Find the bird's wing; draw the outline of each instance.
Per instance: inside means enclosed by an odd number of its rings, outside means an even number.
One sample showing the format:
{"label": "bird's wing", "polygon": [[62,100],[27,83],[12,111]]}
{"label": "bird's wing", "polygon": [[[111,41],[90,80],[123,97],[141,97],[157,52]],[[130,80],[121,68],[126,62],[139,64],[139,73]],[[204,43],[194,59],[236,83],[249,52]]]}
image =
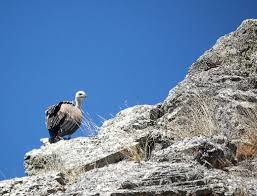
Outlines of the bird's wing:
{"label": "bird's wing", "polygon": [[47,129],[51,131],[60,129],[60,127],[63,123],[67,117],[67,114],[61,111],[60,110],[62,105],[65,104],[73,104],[72,102],[64,101],[49,107],[45,112],[46,116],[45,121]]}
{"label": "bird's wing", "polygon": [[74,105],[68,104],[62,104],[59,112],[60,114],[64,114],[65,116],[63,119],[62,123],[60,123],[60,133],[58,133],[62,136],[66,135],[70,135],[76,131],[79,127],[81,123],[82,119],[82,114],[79,108],[75,107]]}

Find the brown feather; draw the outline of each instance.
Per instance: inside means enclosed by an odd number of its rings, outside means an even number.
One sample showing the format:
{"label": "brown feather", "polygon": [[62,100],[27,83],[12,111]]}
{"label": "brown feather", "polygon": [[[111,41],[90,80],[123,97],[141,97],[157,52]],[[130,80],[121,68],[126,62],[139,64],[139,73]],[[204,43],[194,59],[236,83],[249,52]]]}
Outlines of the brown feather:
{"label": "brown feather", "polygon": [[57,104],[50,107],[46,110],[46,121],[45,119],[46,126],[50,133],[51,132],[56,134],[54,135],[61,136],[70,135],[74,133],[79,127],[81,125],[82,117],[82,113],[80,109],[76,107],[73,103],[69,102],[61,102]]}

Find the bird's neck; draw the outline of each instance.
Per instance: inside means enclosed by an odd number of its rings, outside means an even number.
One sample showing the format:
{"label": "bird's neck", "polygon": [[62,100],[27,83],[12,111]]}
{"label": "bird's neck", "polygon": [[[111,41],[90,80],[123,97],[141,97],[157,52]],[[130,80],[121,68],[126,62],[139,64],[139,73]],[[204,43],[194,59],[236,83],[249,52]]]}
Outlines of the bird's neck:
{"label": "bird's neck", "polygon": [[75,107],[79,108],[80,109],[82,104],[82,100],[76,97],[75,100]]}

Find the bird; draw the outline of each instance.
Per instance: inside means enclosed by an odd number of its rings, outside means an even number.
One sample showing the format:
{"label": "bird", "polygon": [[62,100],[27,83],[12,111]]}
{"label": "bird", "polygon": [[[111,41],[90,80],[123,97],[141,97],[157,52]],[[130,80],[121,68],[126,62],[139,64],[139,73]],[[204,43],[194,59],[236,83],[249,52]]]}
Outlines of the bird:
{"label": "bird", "polygon": [[[51,143],[55,143],[63,139],[70,139],[72,134],[80,127],[82,120],[83,116],[81,108],[82,104],[82,103],[87,96],[85,92],[80,90],[76,92],[74,101],[62,101],[58,103],[47,108],[45,112],[45,120],[46,128],[48,129],[50,138],[49,137],[49,142]],[[64,136],[68,136],[67,138],[63,138]]]}

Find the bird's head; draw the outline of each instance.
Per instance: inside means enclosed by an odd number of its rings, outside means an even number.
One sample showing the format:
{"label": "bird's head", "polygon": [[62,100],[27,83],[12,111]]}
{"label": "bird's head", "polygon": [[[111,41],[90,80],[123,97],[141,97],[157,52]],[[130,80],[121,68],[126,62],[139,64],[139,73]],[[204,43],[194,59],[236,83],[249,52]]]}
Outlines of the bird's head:
{"label": "bird's head", "polygon": [[83,101],[87,96],[85,92],[83,91],[78,91],[77,93],[76,91],[75,98],[75,106],[79,108],[81,108],[82,103]]}
{"label": "bird's head", "polygon": [[78,91],[77,93],[76,91],[75,99],[81,100],[81,101],[85,99],[87,96],[85,92],[83,91]]}

